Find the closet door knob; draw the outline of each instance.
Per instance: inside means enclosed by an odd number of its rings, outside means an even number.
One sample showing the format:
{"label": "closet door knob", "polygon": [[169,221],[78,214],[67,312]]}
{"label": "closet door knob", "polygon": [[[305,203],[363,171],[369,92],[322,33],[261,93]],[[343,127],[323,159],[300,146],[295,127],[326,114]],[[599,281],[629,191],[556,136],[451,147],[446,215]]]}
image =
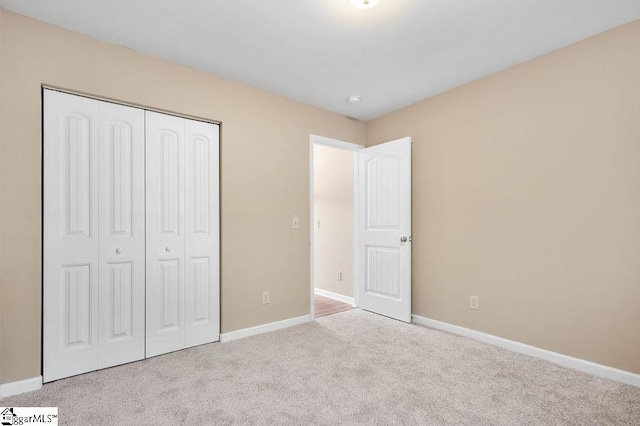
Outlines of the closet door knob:
{"label": "closet door knob", "polygon": [[165,251],[167,252],[171,252],[172,248],[168,246],[166,248],[165,246]]}
{"label": "closet door knob", "polygon": [[123,250],[120,248],[116,248],[115,250],[116,254],[121,254]]}

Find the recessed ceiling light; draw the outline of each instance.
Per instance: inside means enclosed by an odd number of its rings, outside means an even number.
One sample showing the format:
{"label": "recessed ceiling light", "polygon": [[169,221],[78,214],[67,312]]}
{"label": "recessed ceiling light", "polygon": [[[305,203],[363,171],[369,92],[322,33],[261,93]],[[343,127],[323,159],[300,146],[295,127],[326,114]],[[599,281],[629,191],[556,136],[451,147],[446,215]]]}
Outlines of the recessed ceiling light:
{"label": "recessed ceiling light", "polygon": [[354,7],[364,9],[371,8],[377,5],[380,1],[381,0],[349,0],[349,1]]}
{"label": "recessed ceiling light", "polygon": [[360,96],[356,95],[352,95],[348,97],[346,101],[348,104],[353,105],[360,103],[361,99]]}

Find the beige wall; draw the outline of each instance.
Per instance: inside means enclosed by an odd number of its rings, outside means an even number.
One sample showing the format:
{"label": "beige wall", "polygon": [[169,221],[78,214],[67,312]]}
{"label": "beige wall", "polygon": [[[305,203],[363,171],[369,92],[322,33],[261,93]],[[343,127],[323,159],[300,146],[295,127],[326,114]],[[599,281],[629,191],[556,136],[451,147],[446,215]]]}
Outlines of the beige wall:
{"label": "beige wall", "polygon": [[[317,288],[350,297],[354,297],[354,190],[354,152],[315,144],[314,153],[314,216],[316,220],[320,219],[320,227],[314,227],[314,284]],[[337,271],[343,271],[342,281],[337,281]]]}
{"label": "beige wall", "polygon": [[[413,137],[413,313],[626,370],[640,374],[640,20],[366,123],[368,146],[405,136]],[[480,311],[469,310],[469,295],[479,295]]]}
{"label": "beige wall", "polygon": [[[221,292],[222,332],[309,314],[309,231],[309,133],[364,144],[365,124],[220,78],[156,59],[2,10],[0,25],[2,71],[0,129],[0,188],[2,192],[0,260],[2,328],[1,333],[1,376],[4,383],[40,375],[41,283],[41,115],[40,87],[42,83],[166,110],[222,121],[221,154],[222,287]],[[261,305],[262,290],[271,290],[271,304]],[[291,216],[301,217],[300,230],[291,230]]]}

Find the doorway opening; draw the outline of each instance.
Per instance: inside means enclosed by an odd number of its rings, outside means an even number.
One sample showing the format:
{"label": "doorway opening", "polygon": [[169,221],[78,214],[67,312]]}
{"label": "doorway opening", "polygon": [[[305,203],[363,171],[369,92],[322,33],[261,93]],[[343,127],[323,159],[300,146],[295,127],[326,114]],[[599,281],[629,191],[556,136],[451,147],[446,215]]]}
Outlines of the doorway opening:
{"label": "doorway opening", "polygon": [[362,146],[322,137],[311,135],[310,141],[311,173],[311,292],[310,310],[312,319],[348,310],[357,305],[355,298],[356,290],[357,262],[355,257],[356,204],[357,152]]}

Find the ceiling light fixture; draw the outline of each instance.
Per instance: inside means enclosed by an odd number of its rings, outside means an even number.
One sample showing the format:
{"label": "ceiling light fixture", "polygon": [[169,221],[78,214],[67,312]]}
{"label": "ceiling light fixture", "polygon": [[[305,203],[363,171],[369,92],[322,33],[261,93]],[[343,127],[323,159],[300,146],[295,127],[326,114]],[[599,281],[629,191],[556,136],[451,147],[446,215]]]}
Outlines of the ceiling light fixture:
{"label": "ceiling light fixture", "polygon": [[348,97],[346,101],[348,104],[353,105],[360,103],[361,99],[360,96],[356,95],[352,95]]}
{"label": "ceiling light fixture", "polygon": [[380,1],[381,0],[349,0],[352,6],[357,7],[355,8],[366,9],[371,8],[377,5]]}

